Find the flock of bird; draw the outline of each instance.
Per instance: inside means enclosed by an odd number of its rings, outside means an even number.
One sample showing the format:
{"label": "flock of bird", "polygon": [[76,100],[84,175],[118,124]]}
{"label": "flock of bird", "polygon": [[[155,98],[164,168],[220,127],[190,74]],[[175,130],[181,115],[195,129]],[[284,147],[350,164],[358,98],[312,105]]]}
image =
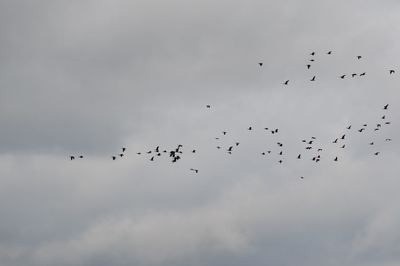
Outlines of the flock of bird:
{"label": "flock of bird", "polygon": [[[357,134],[361,134],[369,129],[373,132],[379,131],[385,127],[391,125],[391,122],[387,120],[389,107],[389,104],[385,104],[382,109],[383,113],[380,115],[379,120],[375,122],[373,127],[369,126],[367,122],[357,127],[350,125],[346,126],[340,134],[330,142],[336,148],[343,149],[347,148],[348,143],[346,143],[348,133],[354,130]],[[317,163],[323,159],[323,152],[327,145],[315,146],[318,142],[317,137],[313,136],[308,139],[302,139],[300,142],[304,144],[303,151],[298,152],[292,159],[301,160],[309,157],[310,161]],[[138,156],[143,155],[147,155],[149,161],[154,161],[164,154],[169,156],[171,163],[177,163],[182,157],[184,153],[183,144],[179,144],[171,149],[161,149],[159,145],[152,149],[145,151],[135,152]],[[284,161],[284,156],[283,143],[278,141],[276,143],[278,150],[274,151],[270,149],[261,152],[260,156],[268,156],[274,152],[279,157],[277,163],[282,164]],[[227,154],[232,154],[240,144],[240,142],[234,142],[233,144],[225,147],[221,144],[214,147],[219,150],[224,150]],[[121,159],[125,156],[127,149],[126,147],[122,147],[120,153],[111,156],[110,159],[113,161]],[[262,130],[273,135],[279,134],[279,128],[273,128],[263,127]],[[344,74],[338,77],[343,80],[347,75],[353,78],[356,76],[365,76],[366,72],[359,73],[361,74],[353,73],[350,75]],[[306,64],[307,69],[312,68],[312,62],[316,62],[314,58],[316,53],[312,51],[311,56],[310,63]],[[70,155],[70,160],[83,159],[83,155]],[[222,136],[214,137],[218,141],[229,133],[226,131],[221,131]],[[341,161],[339,155],[335,155],[334,157],[328,160],[335,162]],[[375,147],[376,140],[368,142],[368,146]],[[381,151],[375,150],[370,153],[375,156],[379,155]],[[196,154],[196,149],[192,148],[185,152]],[[196,174],[199,173],[199,169],[193,168],[188,169]],[[386,137],[381,140],[389,143],[393,139]],[[250,131],[254,130],[253,126],[249,126],[246,131]],[[391,69],[389,71],[390,75],[395,74],[395,70]],[[211,105],[207,103],[206,108],[211,110]],[[290,80],[286,80],[283,84],[288,85]],[[315,74],[310,81],[315,81],[316,79]],[[357,56],[356,59],[361,60],[363,56]],[[258,63],[261,68],[263,65],[263,61]],[[331,55],[333,51],[329,51],[325,54]],[[304,179],[304,176],[300,176],[300,179]]]}

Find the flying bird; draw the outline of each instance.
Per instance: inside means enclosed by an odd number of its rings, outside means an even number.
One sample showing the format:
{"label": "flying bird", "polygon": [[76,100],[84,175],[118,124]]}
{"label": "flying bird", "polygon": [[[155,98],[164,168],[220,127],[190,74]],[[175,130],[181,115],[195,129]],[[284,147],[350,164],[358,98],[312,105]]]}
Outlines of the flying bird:
{"label": "flying bird", "polygon": [[211,105],[206,105],[206,108],[211,108]]}
{"label": "flying bird", "polygon": [[196,172],[194,173],[198,173],[199,170],[198,169],[190,168],[190,170]]}
{"label": "flying bird", "polygon": [[343,75],[339,77],[342,79],[344,79],[346,75]]}
{"label": "flying bird", "polygon": [[357,56],[357,58],[359,61],[362,57],[363,56]]}
{"label": "flying bird", "polygon": [[70,156],[70,160],[74,160],[75,158],[75,156]]}
{"label": "flying bird", "polygon": [[390,70],[389,72],[390,74],[394,74],[395,72],[395,70]]}
{"label": "flying bird", "polygon": [[309,81],[315,81],[316,76],[312,76],[314,77]]}
{"label": "flying bird", "polygon": [[126,148],[124,147],[122,147],[122,152],[125,152],[126,150]]}
{"label": "flying bird", "polygon": [[355,73],[354,72],[351,76],[352,76],[353,79],[354,77],[358,75]]}
{"label": "flying bird", "polygon": [[328,51],[327,53],[329,56],[332,52],[333,51]]}
{"label": "flying bird", "polygon": [[386,104],[383,109],[386,110],[388,109],[389,105],[390,104]]}
{"label": "flying bird", "polygon": [[112,160],[116,160],[116,156],[112,156]]}
{"label": "flying bird", "polygon": [[338,157],[335,157],[334,161],[338,161]]}
{"label": "flying bird", "polygon": [[260,67],[264,64],[261,62],[258,63]]}
{"label": "flying bird", "polygon": [[308,70],[309,68],[310,70],[311,65],[309,64],[306,65]]}
{"label": "flying bird", "polygon": [[366,72],[364,72],[359,75],[361,76],[365,76],[366,74]]}
{"label": "flying bird", "polygon": [[288,80],[284,82],[284,85],[288,85],[289,81],[290,80]]}

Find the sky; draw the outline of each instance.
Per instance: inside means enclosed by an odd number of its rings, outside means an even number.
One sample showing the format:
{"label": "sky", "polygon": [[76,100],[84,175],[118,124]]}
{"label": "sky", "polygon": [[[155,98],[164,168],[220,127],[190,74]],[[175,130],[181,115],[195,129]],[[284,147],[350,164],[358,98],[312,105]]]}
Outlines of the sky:
{"label": "sky", "polygon": [[[399,87],[400,75],[400,2],[391,0],[314,0],[182,1],[141,0],[21,1],[0,0],[0,264],[6,266],[104,266],[204,266],[274,265],[279,266],[392,266],[400,264],[400,220],[399,193],[400,125]],[[151,161],[156,146],[169,151],[179,144],[183,145],[181,159],[175,163],[164,153]],[[301,140],[314,141],[310,152]],[[319,163],[311,161],[318,153],[322,157]],[[122,159],[118,156],[123,146],[127,148]],[[379,131],[373,130],[378,122],[382,124]],[[232,154],[226,153],[229,146],[234,146]],[[269,132],[274,128],[280,129],[276,135]]]}

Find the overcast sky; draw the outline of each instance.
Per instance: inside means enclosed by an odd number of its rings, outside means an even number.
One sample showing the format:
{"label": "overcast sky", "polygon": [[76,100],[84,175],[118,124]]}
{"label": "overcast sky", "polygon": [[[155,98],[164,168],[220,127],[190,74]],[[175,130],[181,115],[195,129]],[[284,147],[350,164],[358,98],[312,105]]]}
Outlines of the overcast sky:
{"label": "overcast sky", "polygon": [[[206,265],[229,266],[256,265],[297,266],[400,266],[400,192],[400,139],[400,102],[399,82],[400,78],[400,2],[393,0],[282,0],[215,1],[153,0],[12,1],[0,0],[0,264],[6,266],[110,266],[202,266]],[[158,146],[169,151],[179,144],[183,145],[181,159],[174,165],[165,153],[151,162],[147,152]],[[312,151],[306,151],[302,140],[315,137]],[[111,157],[121,152],[121,147],[126,147],[125,157],[112,161]],[[321,162],[315,163],[311,159],[321,147]],[[236,142],[241,142],[230,155],[226,150]],[[82,154],[84,158],[71,161],[68,156]],[[346,138],[335,145],[331,142],[344,134]],[[272,134],[266,128],[279,128],[279,134]],[[311,58],[315,59],[310,69],[305,68]],[[383,124],[379,131],[373,131],[377,123]],[[350,78],[351,73],[367,75]],[[356,131],[368,123],[363,133]],[[397,72],[389,76],[390,68]],[[190,168],[200,170],[196,175]],[[301,152],[302,160],[295,159]]]}

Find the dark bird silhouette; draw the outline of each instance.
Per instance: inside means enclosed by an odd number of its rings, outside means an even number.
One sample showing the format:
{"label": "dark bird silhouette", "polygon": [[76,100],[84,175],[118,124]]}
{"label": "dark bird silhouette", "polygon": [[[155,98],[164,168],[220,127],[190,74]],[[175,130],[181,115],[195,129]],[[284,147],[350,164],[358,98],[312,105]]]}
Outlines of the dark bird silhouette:
{"label": "dark bird silhouette", "polygon": [[281,164],[283,161],[281,160],[277,161]]}
{"label": "dark bird silhouette", "polygon": [[150,161],[154,161],[154,157],[155,156],[151,157]]}
{"label": "dark bird silhouette", "polygon": [[345,148],[345,144],[344,143],[341,147],[341,148]]}
{"label": "dark bird silhouette", "polygon": [[377,127],[381,127],[381,123],[380,125],[378,122]]}
{"label": "dark bird silhouette", "polygon": [[112,156],[112,160],[116,160],[116,156]]}
{"label": "dark bird silhouette", "polygon": [[278,133],[278,129],[275,129],[275,133]]}
{"label": "dark bird silhouette", "polygon": [[358,130],[359,132],[363,132],[365,129],[366,128],[362,128]]}
{"label": "dark bird silhouette", "polygon": [[263,64],[262,62],[259,62],[259,63],[260,68]]}
{"label": "dark bird silhouette", "polygon": [[334,161],[338,161],[338,157],[335,157]]}
{"label": "dark bird silhouette", "polygon": [[364,72],[359,75],[361,76],[365,76],[366,74],[366,72]]}
{"label": "dark bird silhouette", "polygon": [[210,105],[206,105],[206,108],[211,108],[211,106]]}
{"label": "dark bird silhouette", "polygon": [[155,152],[157,152],[158,154],[159,150],[159,146],[157,146],[155,150]]}
{"label": "dark bird silhouette", "polygon": [[319,152],[323,150],[321,149],[320,147],[317,151]]}
{"label": "dark bird silhouette", "polygon": [[387,125],[391,124],[391,122],[385,122],[386,126]]}
{"label": "dark bird silhouette", "polygon": [[282,155],[283,153],[283,151],[280,151],[279,155]]}
{"label": "dark bird silhouette", "polygon": [[222,135],[226,135],[227,132],[225,131],[221,132],[224,134]]}
{"label": "dark bird silhouette", "polygon": [[141,152],[137,152],[137,155],[141,155]]}
{"label": "dark bird silhouette", "polygon": [[230,146],[228,149],[229,152],[231,152],[233,148],[233,146]]}
{"label": "dark bird silhouette", "polygon": [[316,138],[317,137],[312,137],[310,138],[315,140]]}
{"label": "dark bird silhouette", "polygon": [[284,82],[284,85],[288,85],[289,81],[290,80],[288,80]]}
{"label": "dark bird silhouette", "polygon": [[219,137],[215,137],[216,141],[217,140],[221,139]]}
{"label": "dark bird silhouette", "polygon": [[251,125],[248,129],[248,130],[252,130],[252,129]]}
{"label": "dark bird silhouette", "polygon": [[395,72],[395,70],[390,70],[389,72],[390,74],[394,74]]}
{"label": "dark bird silhouette", "polygon": [[266,128],[263,129],[268,130],[267,126]]}
{"label": "dark bird silhouette", "polygon": [[124,147],[122,147],[122,152],[125,152],[126,150],[126,148]]}
{"label": "dark bird silhouette", "polygon": [[328,55],[332,54],[332,51],[328,51],[327,53]]}
{"label": "dark bird silhouette", "polygon": [[241,143],[238,142],[236,142],[236,146],[237,146]]}
{"label": "dark bird silhouette", "polygon": [[315,54],[315,52],[310,53],[311,56],[314,56]]}
{"label": "dark bird silhouette", "polygon": [[311,65],[309,64],[306,65],[308,70],[309,68],[310,70]]}
{"label": "dark bird silhouette", "polygon": [[390,104],[386,104],[383,109],[386,110],[388,109],[389,105]]}
{"label": "dark bird silhouette", "polygon": [[388,138],[386,138],[385,141],[392,141],[392,139]]}
{"label": "dark bird silhouette", "polygon": [[374,142],[371,142],[368,144],[373,145],[374,145]]}
{"label": "dark bird silhouette", "polygon": [[380,118],[384,120],[386,117],[385,115],[384,115]]}
{"label": "dark bird silhouette", "polygon": [[118,155],[121,157],[123,157],[125,155],[121,153],[121,154]]}
{"label": "dark bird silhouette", "polygon": [[265,152],[262,152],[262,155],[265,155]]}
{"label": "dark bird silhouette", "polygon": [[313,141],[312,140],[307,143],[310,145],[312,145]]}
{"label": "dark bird silhouette", "polygon": [[333,142],[333,143],[337,143],[338,139],[337,137]]}
{"label": "dark bird silhouette", "polygon": [[74,160],[75,158],[75,156],[70,156],[70,160]]}
{"label": "dark bird silhouette", "polygon": [[217,149],[221,149],[221,147],[219,146],[217,146]]}
{"label": "dark bird silhouette", "polygon": [[300,179],[304,179],[303,175],[302,177],[301,175]]}
{"label": "dark bird silhouette", "polygon": [[354,72],[351,76],[352,76],[353,79],[354,77],[358,75],[355,73]]}
{"label": "dark bird silhouette", "polygon": [[345,139],[345,135],[346,134],[342,135],[341,139],[344,140]]}
{"label": "dark bird silhouette", "polygon": [[279,142],[277,142],[277,145],[281,147],[283,146],[283,144]]}
{"label": "dark bird silhouette", "polygon": [[147,154],[151,154],[152,152],[153,151],[148,151]]}
{"label": "dark bird silhouette", "polygon": [[198,169],[190,168],[190,170],[195,172],[196,173],[200,172],[199,171]]}
{"label": "dark bird silhouette", "polygon": [[192,153],[196,153],[196,150],[192,150]]}
{"label": "dark bird silhouette", "polygon": [[342,79],[344,79],[346,75],[343,75],[339,77]]}
{"label": "dark bird silhouette", "polygon": [[81,159],[84,157],[81,155],[78,157]]}
{"label": "dark bird silhouette", "polygon": [[367,124],[363,124],[364,127],[367,127]]}
{"label": "dark bird silhouette", "polygon": [[305,148],[307,150],[311,150],[313,148],[309,146]]}
{"label": "dark bird silhouette", "polygon": [[357,56],[357,58],[359,61],[362,57],[363,56]]}
{"label": "dark bird silhouette", "polygon": [[314,77],[309,81],[315,81],[316,76],[312,76]]}
{"label": "dark bird silhouette", "polygon": [[346,128],[350,130],[351,129],[351,125]]}
{"label": "dark bird silhouette", "polygon": [[374,155],[379,155],[380,152],[375,152]]}
{"label": "dark bird silhouette", "polygon": [[300,153],[297,157],[297,159],[301,159],[301,155]]}

